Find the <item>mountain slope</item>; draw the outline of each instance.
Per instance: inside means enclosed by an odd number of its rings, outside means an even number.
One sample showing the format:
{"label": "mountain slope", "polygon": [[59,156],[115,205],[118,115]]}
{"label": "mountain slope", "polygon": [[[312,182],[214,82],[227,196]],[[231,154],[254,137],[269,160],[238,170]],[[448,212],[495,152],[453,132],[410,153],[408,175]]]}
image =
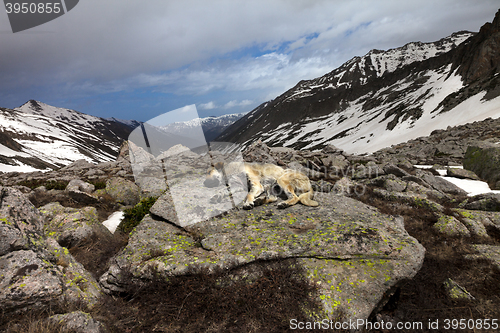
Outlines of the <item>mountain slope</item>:
{"label": "mountain slope", "polygon": [[189,137],[192,130],[196,131],[200,125],[204,133],[206,141],[208,142],[212,141],[223,132],[226,128],[245,115],[245,113],[240,113],[236,114],[229,114],[216,117],[212,116],[204,118],[199,118],[184,122],[180,122],[172,123],[159,128],[171,134],[183,135]]}
{"label": "mountain slope", "polygon": [[259,139],[272,146],[287,146],[295,148],[320,149],[328,144],[333,144],[349,152],[356,153],[372,152],[385,147],[417,137],[430,134],[432,130],[492,117],[500,117],[500,93],[498,71],[498,56],[500,52],[500,18],[498,13],[493,23],[485,25],[478,34],[460,32],[433,43],[410,43],[400,48],[384,51],[373,50],[363,57],[355,57],[337,69],[319,78],[300,82],[294,87],[272,101],[263,104],[229,127],[217,140],[248,144]]}
{"label": "mountain slope", "polygon": [[69,164],[78,159],[84,159],[90,162],[100,162],[114,160],[117,156],[120,145],[126,139],[133,128],[122,123],[88,115],[72,110],[54,107],[34,100],[30,100],[19,108],[13,109],[0,108],[0,170],[5,172],[14,171],[30,171],[54,169]]}

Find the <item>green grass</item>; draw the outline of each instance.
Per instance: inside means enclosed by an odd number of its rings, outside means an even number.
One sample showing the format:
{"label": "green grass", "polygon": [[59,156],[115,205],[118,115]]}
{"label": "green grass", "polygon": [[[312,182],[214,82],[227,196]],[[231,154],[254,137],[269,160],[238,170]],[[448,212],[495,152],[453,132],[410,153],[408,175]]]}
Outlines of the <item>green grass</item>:
{"label": "green grass", "polygon": [[156,197],[150,197],[141,200],[137,205],[132,208],[126,209],[124,212],[124,218],[118,227],[122,232],[126,233],[130,233],[130,231],[139,224],[146,214],[148,214],[150,209],[154,204],[158,198]]}
{"label": "green grass", "polygon": [[101,180],[98,180],[94,181],[89,181],[90,184],[94,185],[96,190],[101,189],[105,189],[106,187],[106,181]]}

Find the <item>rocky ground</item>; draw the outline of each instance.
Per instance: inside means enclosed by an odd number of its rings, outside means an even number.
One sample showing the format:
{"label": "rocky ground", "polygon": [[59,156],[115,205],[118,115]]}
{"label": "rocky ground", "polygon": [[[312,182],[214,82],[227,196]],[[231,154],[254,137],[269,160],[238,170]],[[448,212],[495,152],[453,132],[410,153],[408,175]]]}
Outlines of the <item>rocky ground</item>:
{"label": "rocky ground", "polygon": [[[258,206],[251,210],[242,210],[240,200],[245,191],[224,194],[225,187],[208,190],[201,186],[207,166],[226,157],[217,151],[203,156],[179,147],[156,158],[134,145],[124,145],[117,160],[97,165],[79,161],[56,171],[44,173],[10,173],[1,175],[0,220],[0,330],[10,332],[31,331],[36,332],[150,332],[154,331],[275,332],[290,331],[290,319],[310,321],[326,318],[336,321],[367,319],[373,323],[422,322],[457,318],[489,319],[500,318],[499,280],[500,276],[500,195],[489,194],[470,197],[461,189],[437,176],[437,169],[470,163],[481,169],[488,159],[495,158],[496,143],[500,141],[500,122],[492,119],[442,131],[365,156],[351,155],[331,146],[316,152],[268,147],[258,141],[243,153],[242,159],[252,162],[272,163],[302,171],[310,177],[319,207],[308,207],[300,204],[284,209],[277,209],[276,203]],[[101,224],[112,212],[126,209],[126,218],[114,235]],[[478,179],[476,173],[466,170],[449,169],[449,173],[462,178]],[[415,168],[415,164],[435,165],[429,169]],[[486,146],[488,154],[479,149]]]}

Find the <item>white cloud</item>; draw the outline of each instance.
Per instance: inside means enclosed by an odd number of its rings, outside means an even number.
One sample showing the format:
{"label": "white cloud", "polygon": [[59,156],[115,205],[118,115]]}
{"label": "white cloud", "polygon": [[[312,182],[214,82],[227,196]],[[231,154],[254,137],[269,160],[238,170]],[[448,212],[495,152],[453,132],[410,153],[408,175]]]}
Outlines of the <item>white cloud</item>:
{"label": "white cloud", "polygon": [[252,105],[254,102],[250,100],[244,100],[240,102],[239,105],[241,106],[245,106]]}
{"label": "white cloud", "polygon": [[[256,91],[242,98],[257,101],[274,97],[295,85],[299,80],[317,77],[330,71],[355,55],[362,55],[373,48],[385,49],[400,46],[411,41],[429,41],[436,40],[459,30],[478,30],[481,25],[492,19],[498,7],[498,0],[454,0],[376,1],[304,0],[298,1],[276,0],[258,0],[242,2],[229,0],[207,1],[200,0],[170,1],[159,0],[137,1],[109,0],[105,1],[87,0],[80,2],[72,11],[57,19],[26,32],[16,34],[0,33],[0,107],[2,96],[19,96],[29,87],[53,86],[52,92],[69,96],[93,96],[101,94],[139,89],[184,95],[204,95],[215,91],[230,92]],[[206,98],[214,101],[199,105],[207,110],[241,98],[228,94],[232,97]],[[1,20],[0,30],[9,31],[7,20]]]}
{"label": "white cloud", "polygon": [[208,110],[215,109],[217,107],[215,103],[212,101],[210,101],[210,102],[198,105],[198,108],[201,109]]}

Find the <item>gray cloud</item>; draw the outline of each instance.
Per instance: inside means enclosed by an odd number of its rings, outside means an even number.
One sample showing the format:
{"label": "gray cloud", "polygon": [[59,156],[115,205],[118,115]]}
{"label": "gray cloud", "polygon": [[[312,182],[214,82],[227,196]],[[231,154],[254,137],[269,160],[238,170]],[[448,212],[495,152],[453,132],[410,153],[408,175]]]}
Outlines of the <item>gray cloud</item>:
{"label": "gray cloud", "polygon": [[[7,20],[0,20],[0,89],[13,96],[22,92],[26,87],[51,86],[64,93],[81,96],[145,88],[176,94],[205,94],[219,90],[235,91],[256,90],[260,95],[250,99],[272,98],[300,80],[325,74],[353,56],[364,54],[373,48],[385,49],[400,46],[411,41],[433,41],[459,30],[478,30],[481,25],[492,19],[498,7],[497,0],[388,1],[270,0],[238,1],[86,0],[80,2],[72,11],[58,19],[25,32],[12,34]],[[249,49],[254,55],[245,54]]]}

